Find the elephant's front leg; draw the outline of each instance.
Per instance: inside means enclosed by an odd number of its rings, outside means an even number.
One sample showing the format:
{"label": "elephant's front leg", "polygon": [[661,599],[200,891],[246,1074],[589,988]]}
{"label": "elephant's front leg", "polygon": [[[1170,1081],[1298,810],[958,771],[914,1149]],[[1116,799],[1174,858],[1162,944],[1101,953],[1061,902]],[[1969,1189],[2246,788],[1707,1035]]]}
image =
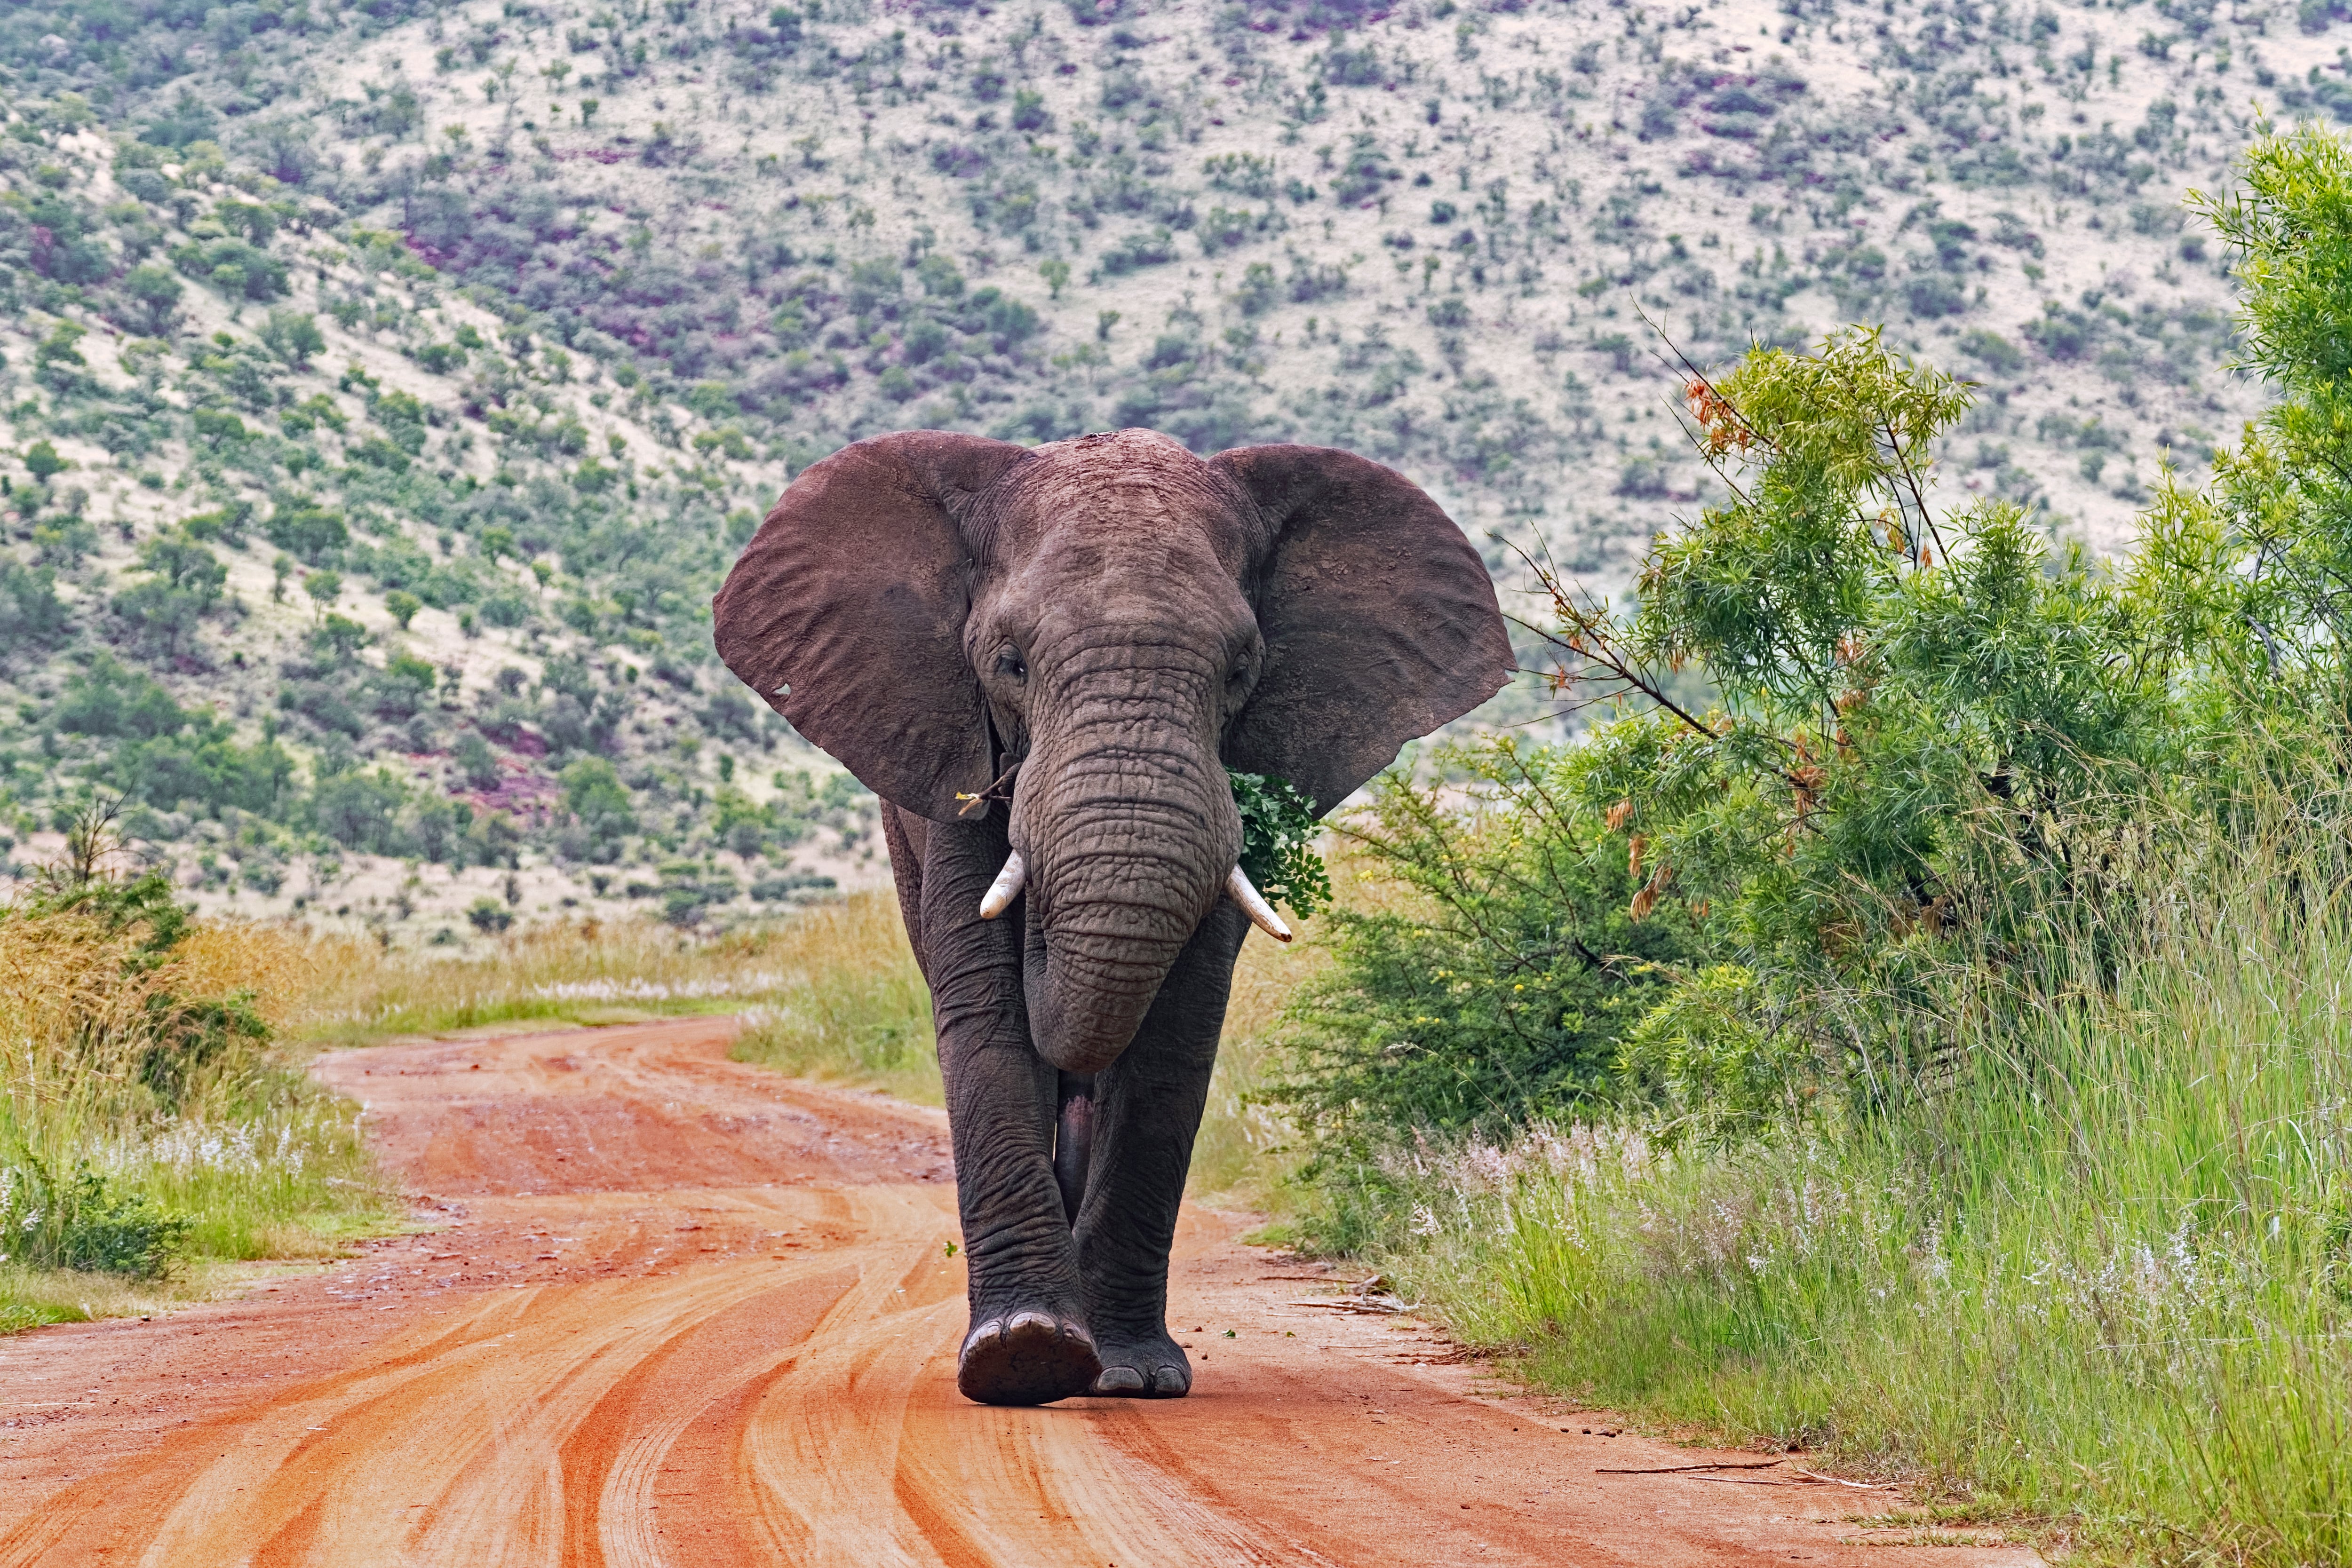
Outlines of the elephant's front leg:
{"label": "elephant's front leg", "polygon": [[1190,1391],[1192,1369],[1165,1324],[1168,1264],[1190,1161],[1214,1065],[1236,956],[1248,929],[1246,918],[1231,902],[1221,901],[1178,957],[1127,1052],[1097,1078],[1093,1145],[1076,1232],[1079,1272],[1102,1369],[1092,1386],[1097,1395],[1179,1397]]}
{"label": "elephant's front leg", "polygon": [[958,1388],[975,1401],[1003,1405],[1037,1405],[1086,1392],[1100,1371],[1094,1343],[1087,1330],[1072,1238],[1052,1164],[1058,1076],[1030,1044],[1022,992],[1017,920],[981,921],[980,901],[1007,852],[1002,826],[928,824],[920,895],[920,946],[930,988],[956,1165],[959,1205],[969,1270],[970,1330],[959,1357]]}

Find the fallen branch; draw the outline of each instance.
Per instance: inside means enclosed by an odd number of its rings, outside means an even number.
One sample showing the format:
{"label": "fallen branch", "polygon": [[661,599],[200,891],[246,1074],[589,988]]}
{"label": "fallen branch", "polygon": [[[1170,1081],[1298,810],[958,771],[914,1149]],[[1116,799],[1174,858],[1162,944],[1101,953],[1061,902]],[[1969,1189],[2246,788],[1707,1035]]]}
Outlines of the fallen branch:
{"label": "fallen branch", "polygon": [[1798,1467],[1792,1467],[1795,1474],[1814,1481],[1842,1486],[1855,1490],[1892,1490],[1885,1487],[1853,1481],[1823,1475]]}
{"label": "fallen branch", "polygon": [[1642,1469],[1628,1469],[1610,1468],[1596,1469],[1595,1474],[1671,1474],[1721,1469],[1759,1469],[1776,1467],[1784,1461],[1777,1460],[1757,1462],[1727,1462]]}
{"label": "fallen branch", "polygon": [[1356,1313],[1381,1315],[1394,1315],[1413,1311],[1412,1307],[1392,1298],[1371,1298],[1367,1299],[1330,1300],[1318,1299],[1296,1300],[1286,1304],[1297,1307],[1314,1307]]}

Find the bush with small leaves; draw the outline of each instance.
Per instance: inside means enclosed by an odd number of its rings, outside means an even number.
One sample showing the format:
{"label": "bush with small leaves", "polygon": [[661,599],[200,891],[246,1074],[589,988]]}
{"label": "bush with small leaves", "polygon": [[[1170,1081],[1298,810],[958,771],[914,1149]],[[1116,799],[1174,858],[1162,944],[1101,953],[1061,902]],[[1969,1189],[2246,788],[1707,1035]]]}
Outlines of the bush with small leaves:
{"label": "bush with small leaves", "polygon": [[25,449],[21,458],[26,469],[37,481],[45,486],[58,475],[68,470],[73,465],[59,454],[54,443],[45,438],[35,442]]}

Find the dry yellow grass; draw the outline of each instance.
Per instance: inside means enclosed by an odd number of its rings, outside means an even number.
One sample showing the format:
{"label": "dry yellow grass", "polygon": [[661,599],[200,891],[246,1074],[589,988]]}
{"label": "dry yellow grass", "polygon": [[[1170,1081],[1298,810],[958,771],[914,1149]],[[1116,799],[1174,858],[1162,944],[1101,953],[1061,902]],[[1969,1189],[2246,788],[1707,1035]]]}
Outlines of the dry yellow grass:
{"label": "dry yellow grass", "polygon": [[745,1013],[746,1027],[735,1048],[735,1056],[795,1074],[869,1084],[925,1104],[940,1104],[942,1096],[928,992],[914,959],[894,894],[877,891],[805,911],[777,929],[765,956],[787,979]]}
{"label": "dry yellow grass", "polygon": [[80,913],[0,918],[0,1092],[55,1108],[68,1103],[100,1119],[153,1109],[122,1100],[134,1094],[136,1063],[152,1040],[155,1005],[162,998],[242,998],[276,1030],[313,1011],[330,981],[353,973],[373,956],[373,946],[312,937],[298,930],[241,923],[194,925],[160,963],[138,951],[144,926],[110,933],[103,921]]}
{"label": "dry yellow grass", "polygon": [[121,1081],[127,1067],[127,1049],[144,1040],[142,1028],[151,998],[172,988],[171,966],[143,971],[131,963],[136,944],[132,935],[109,933],[100,921],[79,914],[0,921],[0,1047],[5,1047],[5,1076],[0,1076],[0,1089],[48,1104]]}
{"label": "dry yellow grass", "polygon": [[221,1027],[240,1004],[276,1022],[297,1014],[332,956],[299,934],[256,926],[193,927],[163,956],[142,950],[153,929],[137,917],[119,930],[86,907],[48,913],[38,901],[0,907],[0,1332],[47,1321],[132,1311],[215,1291],[230,1264],[267,1257],[318,1256],[336,1250],[338,1237],[386,1223],[390,1212],[357,1134],[355,1109],[324,1093],[247,1027]]}
{"label": "dry yellow grass", "polygon": [[356,939],[313,936],[299,928],[242,921],[206,922],[194,926],[173,956],[179,988],[193,995],[249,994],[255,1009],[277,1029],[299,1024],[319,1003],[325,991],[373,962],[374,945]]}
{"label": "dry yellow grass", "polygon": [[313,937],[296,929],[236,922],[194,925],[160,964],[138,955],[144,926],[110,933],[103,921],[81,913],[0,918],[0,1041],[7,1046],[12,1065],[37,1064],[41,1072],[66,1066],[75,1082],[86,1082],[90,1071],[115,1076],[122,1051],[143,1045],[152,1004],[157,997],[243,997],[273,1027],[283,1026],[315,1007],[333,977],[351,975],[373,953],[371,945]]}
{"label": "dry yellow grass", "polygon": [[774,997],[793,985],[805,964],[800,953],[842,908],[859,908],[887,894],[862,894],[770,925],[749,927],[714,937],[697,936],[649,921],[560,923],[517,931],[475,951],[443,954],[432,948],[390,952],[356,941],[319,945],[326,962],[296,1007],[292,1027],[309,1038],[346,1041],[528,1019],[603,1022],[646,1014],[729,1010]]}

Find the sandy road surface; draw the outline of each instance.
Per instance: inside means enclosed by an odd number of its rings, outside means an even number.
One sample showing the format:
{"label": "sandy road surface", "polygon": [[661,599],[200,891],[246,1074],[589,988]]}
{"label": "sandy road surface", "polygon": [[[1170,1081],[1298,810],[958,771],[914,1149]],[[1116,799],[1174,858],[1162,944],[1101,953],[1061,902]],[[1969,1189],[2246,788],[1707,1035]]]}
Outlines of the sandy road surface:
{"label": "sandy road surface", "polygon": [[1194,1396],[1167,1404],[1082,1399],[1043,1410],[982,1409],[954,1395],[951,1357],[965,1322],[944,1118],[877,1097],[818,1089],[726,1061],[723,1019],[414,1044],[332,1055],[321,1071],[368,1104],[377,1139],[434,1231],[368,1246],[351,1262],[154,1322],[78,1325],[0,1339],[0,1563],[237,1564],[868,1565],[1455,1564],[2009,1563],[2036,1561],[2024,1551],[1895,1546],[1849,1521],[1888,1500],[1765,1469],[1717,1479],[1595,1472],[1726,1458],[1580,1431],[1610,1424],[1469,1393],[1471,1372],[1417,1324],[1307,1303],[1336,1293],[1315,1271],[1235,1242],[1232,1221],[1193,1212],[1179,1246],[1173,1322],[1199,1359]]}

